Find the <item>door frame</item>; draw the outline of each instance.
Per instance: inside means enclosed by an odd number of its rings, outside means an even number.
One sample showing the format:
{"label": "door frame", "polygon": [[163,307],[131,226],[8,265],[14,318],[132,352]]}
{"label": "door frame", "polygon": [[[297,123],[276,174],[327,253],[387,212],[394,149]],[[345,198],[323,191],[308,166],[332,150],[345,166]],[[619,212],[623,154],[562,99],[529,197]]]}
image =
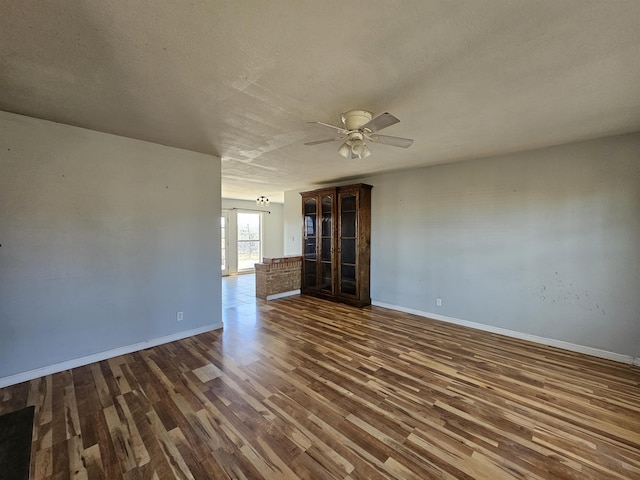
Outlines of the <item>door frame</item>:
{"label": "door frame", "polygon": [[[230,261],[229,263],[230,255],[229,246],[230,244],[229,239],[231,227],[230,222],[230,214],[229,210],[221,210],[221,220],[224,219],[225,224],[225,228],[224,249],[221,249],[221,257],[223,256],[224,251],[224,258],[221,258],[221,267],[222,267],[222,261],[224,260],[225,269],[221,269],[221,276],[228,276],[230,273]],[[222,244],[222,238],[221,241]]]}

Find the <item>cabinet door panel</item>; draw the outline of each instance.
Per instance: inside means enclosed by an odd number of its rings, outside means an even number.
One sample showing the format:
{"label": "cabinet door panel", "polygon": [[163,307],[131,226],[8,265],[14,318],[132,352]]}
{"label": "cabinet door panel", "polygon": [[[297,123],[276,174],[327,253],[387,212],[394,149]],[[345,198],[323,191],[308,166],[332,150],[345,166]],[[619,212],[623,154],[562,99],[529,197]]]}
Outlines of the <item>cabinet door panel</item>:
{"label": "cabinet door panel", "polygon": [[314,238],[308,238],[306,239],[305,240],[305,259],[310,260],[316,260],[317,256],[316,249],[316,239]]}
{"label": "cabinet door panel", "polygon": [[324,237],[332,237],[333,215],[333,196],[324,196],[321,201],[321,220],[322,224],[321,229],[321,235]]}
{"label": "cabinet door panel", "polygon": [[322,265],[321,276],[321,282],[320,289],[326,291],[331,292],[333,283],[332,279],[333,273],[332,264],[329,262],[324,262],[320,265]]}
{"label": "cabinet door panel", "polygon": [[315,215],[311,216],[312,215],[306,215],[305,218],[305,235],[308,236],[315,236],[316,232],[316,220]]}
{"label": "cabinet door panel", "polygon": [[356,237],[356,212],[343,212],[341,218],[341,231],[340,233],[342,237]]}
{"label": "cabinet door panel", "polygon": [[356,193],[350,192],[341,193],[339,198],[340,214],[339,242],[340,248],[339,261],[339,293],[345,295],[357,295],[357,282],[356,282],[358,258],[357,251],[357,220],[358,198]]}
{"label": "cabinet door panel", "polygon": [[357,206],[356,203],[356,194],[352,193],[348,193],[341,196],[341,210],[343,213],[347,211],[356,211]]}
{"label": "cabinet door panel", "polygon": [[341,241],[341,255],[340,264],[347,264],[356,265],[356,239],[347,239],[343,238]]}
{"label": "cabinet door panel", "polygon": [[306,199],[304,203],[304,232],[305,236],[316,236],[316,224],[317,208],[315,199]]}
{"label": "cabinet door panel", "polygon": [[315,216],[317,212],[317,202],[315,198],[307,198],[304,202],[304,214],[307,215],[311,215]]}
{"label": "cabinet door panel", "polygon": [[355,266],[341,265],[341,272],[340,285],[342,294],[352,295],[356,295],[357,292],[356,287],[356,270]]}
{"label": "cabinet door panel", "polygon": [[310,288],[317,288],[317,278],[316,265],[316,261],[311,261],[305,260],[304,265],[304,286]]}
{"label": "cabinet door panel", "polygon": [[332,242],[332,237],[327,237],[329,238],[322,238],[321,243],[321,260],[327,262],[331,262],[332,254],[332,250],[331,246]]}

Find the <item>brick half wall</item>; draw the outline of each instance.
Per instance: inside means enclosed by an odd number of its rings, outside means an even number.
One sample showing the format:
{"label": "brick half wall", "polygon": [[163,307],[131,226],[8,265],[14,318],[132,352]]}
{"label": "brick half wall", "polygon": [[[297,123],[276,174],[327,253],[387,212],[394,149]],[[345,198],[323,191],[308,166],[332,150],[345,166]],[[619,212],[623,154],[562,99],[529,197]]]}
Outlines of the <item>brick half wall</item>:
{"label": "brick half wall", "polygon": [[256,280],[256,295],[258,298],[265,299],[272,295],[300,290],[301,282],[302,256],[293,256],[291,257],[269,258],[263,258],[263,262],[255,264]]}

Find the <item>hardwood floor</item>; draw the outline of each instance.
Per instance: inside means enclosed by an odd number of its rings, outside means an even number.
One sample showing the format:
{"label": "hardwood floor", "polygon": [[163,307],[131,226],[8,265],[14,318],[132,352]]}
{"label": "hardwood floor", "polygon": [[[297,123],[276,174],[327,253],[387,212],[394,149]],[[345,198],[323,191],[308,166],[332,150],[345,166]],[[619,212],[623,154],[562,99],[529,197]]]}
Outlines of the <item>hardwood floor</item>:
{"label": "hardwood floor", "polygon": [[225,309],[225,330],[201,335],[9,387],[0,390],[0,414],[31,404],[36,406],[31,478],[58,480],[70,478],[113,479],[378,479],[640,479],[640,368],[634,367],[374,307],[360,309],[305,297],[290,298]]}

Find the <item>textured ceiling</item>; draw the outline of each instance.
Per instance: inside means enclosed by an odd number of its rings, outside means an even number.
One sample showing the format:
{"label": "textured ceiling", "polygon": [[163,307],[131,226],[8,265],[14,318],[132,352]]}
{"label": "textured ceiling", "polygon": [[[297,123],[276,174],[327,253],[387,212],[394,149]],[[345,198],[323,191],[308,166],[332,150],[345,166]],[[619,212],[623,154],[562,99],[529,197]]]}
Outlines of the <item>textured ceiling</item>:
{"label": "textured ceiling", "polygon": [[[640,1],[603,0],[499,1],[404,0],[364,1],[208,1],[138,0],[80,1],[2,0],[0,20],[0,109],[101,131],[222,156],[224,197],[252,199],[263,194],[280,201],[284,190],[380,172],[469,159],[640,130]],[[328,132],[305,123],[314,120],[337,125],[340,113],[355,108],[394,113],[402,122],[380,133],[415,138],[414,146],[406,150],[384,145],[372,145],[373,156],[363,160],[345,160],[336,153],[338,142],[306,147],[304,142],[327,137]]]}

